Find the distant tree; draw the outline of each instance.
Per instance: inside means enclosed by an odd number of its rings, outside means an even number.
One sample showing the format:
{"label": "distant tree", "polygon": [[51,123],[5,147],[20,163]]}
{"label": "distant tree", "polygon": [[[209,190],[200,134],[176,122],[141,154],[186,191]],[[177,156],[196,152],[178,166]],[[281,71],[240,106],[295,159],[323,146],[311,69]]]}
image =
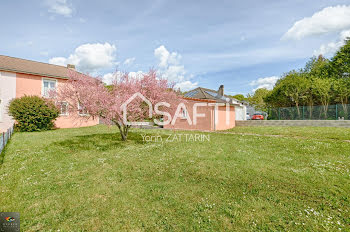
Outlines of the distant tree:
{"label": "distant tree", "polygon": [[348,117],[348,106],[350,95],[350,78],[341,78],[333,81],[333,86],[335,93],[336,99],[335,99],[336,101],[341,103],[342,105],[343,110],[346,118]]}
{"label": "distant tree", "polygon": [[294,71],[287,73],[287,74],[283,79],[282,77],[282,82],[284,86],[283,91],[285,96],[289,97],[290,99],[294,104],[297,107],[297,111],[299,118],[301,114],[299,107],[302,103],[304,103],[307,97],[307,93],[309,89],[308,82],[304,75],[299,72]]}
{"label": "distant tree", "polygon": [[248,99],[242,94],[237,94],[232,96],[230,96],[240,101],[245,101]]}
{"label": "distant tree", "polygon": [[331,79],[324,79],[318,78],[313,80],[313,87],[315,95],[320,101],[322,105],[325,119],[327,118],[327,114],[330,100],[331,100],[332,93],[331,92],[332,88],[332,84],[333,80]]}
{"label": "distant tree", "polygon": [[329,60],[323,56],[321,55],[320,55],[316,58],[317,57],[312,57],[306,64],[304,69],[300,71],[308,78],[314,77],[319,78],[328,78],[330,77],[331,69],[331,65]]}
{"label": "distant tree", "polygon": [[335,55],[331,60],[331,65],[332,71],[337,78],[349,78],[350,76],[350,38],[347,38],[345,41],[345,45],[344,45],[337,51]]}
{"label": "distant tree", "polygon": [[283,86],[279,85],[276,85],[273,89],[264,99],[265,104],[270,108],[277,107],[282,107],[291,106],[291,104],[290,99],[286,97],[283,93]]}
{"label": "distant tree", "polygon": [[313,107],[315,103],[315,99],[317,99],[315,95],[315,93],[313,83],[313,78],[307,78],[305,83],[307,88],[307,90],[305,94],[304,102],[304,106],[305,105],[309,107],[309,117],[311,120],[313,113]]}
{"label": "distant tree", "polygon": [[265,88],[259,88],[253,93],[255,94],[248,94],[247,100],[251,105],[255,106],[256,109],[267,112],[267,106],[264,100],[270,93],[270,90],[269,90]]}
{"label": "distant tree", "polygon": [[[347,38],[344,45],[336,53],[330,60],[321,55],[317,57],[312,57],[306,64],[304,68],[298,71],[294,70],[285,74],[280,80],[278,80],[273,89],[265,99],[266,104],[270,107],[284,107],[306,105],[310,107],[310,119],[313,111],[312,109],[314,105],[322,105],[325,117],[327,117],[328,106],[331,104],[341,103],[346,114],[348,113],[347,105],[350,100],[349,86],[350,74],[350,38]],[[300,116],[300,111],[297,112]]]}

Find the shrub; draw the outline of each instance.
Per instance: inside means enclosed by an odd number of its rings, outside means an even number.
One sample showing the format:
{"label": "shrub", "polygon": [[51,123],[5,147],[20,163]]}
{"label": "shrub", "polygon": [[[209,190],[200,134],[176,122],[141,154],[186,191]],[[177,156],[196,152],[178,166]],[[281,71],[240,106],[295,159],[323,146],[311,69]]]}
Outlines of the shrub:
{"label": "shrub", "polygon": [[36,96],[23,96],[25,97],[18,98],[11,101],[9,107],[9,114],[17,121],[16,128],[21,131],[27,131],[27,132],[48,130],[52,129],[54,125],[54,120],[59,116],[59,112],[57,108],[52,101],[44,99],[40,97]]}

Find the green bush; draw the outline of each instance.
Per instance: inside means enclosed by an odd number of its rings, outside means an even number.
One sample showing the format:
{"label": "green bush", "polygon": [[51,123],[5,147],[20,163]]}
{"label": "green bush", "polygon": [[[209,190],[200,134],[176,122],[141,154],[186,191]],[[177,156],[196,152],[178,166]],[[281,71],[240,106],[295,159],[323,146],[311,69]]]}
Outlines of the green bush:
{"label": "green bush", "polygon": [[42,98],[37,96],[23,96],[25,97],[18,98],[11,101],[9,107],[9,114],[17,121],[16,128],[20,131],[28,131],[26,132],[49,130],[54,127],[54,120],[59,116],[59,112],[57,108],[53,102]]}

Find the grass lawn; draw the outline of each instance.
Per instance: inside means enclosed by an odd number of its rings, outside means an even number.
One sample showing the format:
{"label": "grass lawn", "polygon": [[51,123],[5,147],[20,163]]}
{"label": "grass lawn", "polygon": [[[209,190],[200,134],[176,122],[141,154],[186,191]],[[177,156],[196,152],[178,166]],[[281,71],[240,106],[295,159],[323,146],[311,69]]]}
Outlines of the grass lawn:
{"label": "grass lawn", "polygon": [[[129,142],[121,142],[115,128],[98,126],[89,128],[67,129],[36,133],[15,133],[5,152],[0,169],[0,212],[21,212],[21,230],[26,231],[145,231],[165,230],[176,231],[225,231],[229,230],[298,231],[350,231],[350,141],[350,130],[337,128],[288,128],[270,127],[250,128],[244,127],[236,128],[224,133],[208,133],[211,141],[180,141],[173,136],[166,142],[168,135],[176,132],[164,130],[132,130]],[[163,141],[143,142],[142,136],[146,134],[151,135],[163,135]],[[176,135],[198,133],[177,131]]]}

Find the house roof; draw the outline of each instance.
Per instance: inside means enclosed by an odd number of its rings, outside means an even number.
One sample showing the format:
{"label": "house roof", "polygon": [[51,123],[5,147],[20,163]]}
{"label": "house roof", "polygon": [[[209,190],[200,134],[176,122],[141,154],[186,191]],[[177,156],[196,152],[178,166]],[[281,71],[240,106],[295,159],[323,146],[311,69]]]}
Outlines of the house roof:
{"label": "house roof", "polygon": [[207,99],[214,100],[221,103],[226,103],[226,98],[232,99],[237,102],[239,102],[238,100],[229,96],[224,94],[225,95],[221,96],[219,95],[217,90],[214,90],[201,87],[196,88],[188,92],[184,95],[184,97],[189,98],[203,99]]}
{"label": "house roof", "polygon": [[6,56],[0,55],[0,71],[6,71],[13,72],[30,74],[43,76],[50,77],[68,79],[69,70],[71,70],[69,68],[62,66],[45,63],[34,61]]}
{"label": "house roof", "polygon": [[193,101],[206,102],[210,103],[214,103],[217,101],[215,100],[205,99],[191,98],[187,97],[183,97],[183,99]]}

